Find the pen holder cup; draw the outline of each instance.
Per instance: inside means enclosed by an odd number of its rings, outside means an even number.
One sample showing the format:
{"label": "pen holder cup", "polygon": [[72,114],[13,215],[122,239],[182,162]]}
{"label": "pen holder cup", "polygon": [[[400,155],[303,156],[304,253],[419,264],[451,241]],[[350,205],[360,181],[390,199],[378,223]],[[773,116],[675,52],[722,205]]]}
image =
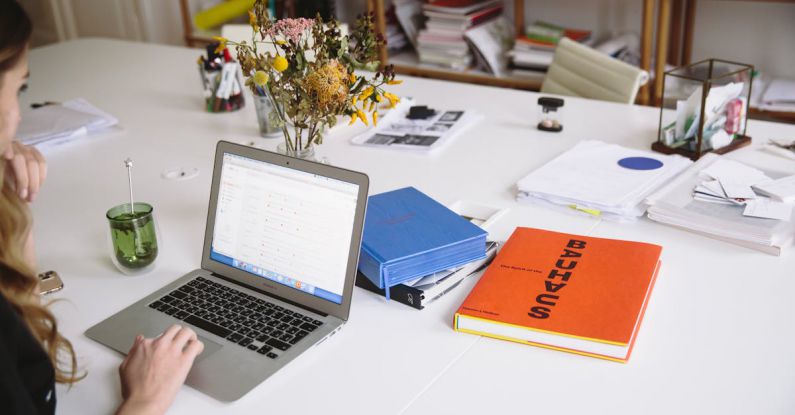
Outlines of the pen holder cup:
{"label": "pen holder cup", "polygon": [[216,113],[231,112],[239,110],[245,106],[245,101],[242,93],[244,85],[242,81],[238,66],[236,62],[230,62],[223,64],[222,69],[206,70],[200,61],[199,70],[202,83],[204,88],[205,108],[206,112]]}
{"label": "pen holder cup", "polygon": [[751,139],[746,134],[746,122],[751,91],[753,66],[739,63],[715,59],[708,59],[665,72],[657,141],[652,144],[652,150],[667,154],[675,153],[696,160],[708,152],[723,154],[751,143]]}
{"label": "pen holder cup", "polygon": [[158,231],[153,212],[153,207],[146,203],[134,203],[134,209],[131,213],[129,202],[109,209],[106,215],[109,225],[109,247],[111,251],[111,258],[115,266],[125,274],[134,275],[145,273],[151,270],[159,251]]}

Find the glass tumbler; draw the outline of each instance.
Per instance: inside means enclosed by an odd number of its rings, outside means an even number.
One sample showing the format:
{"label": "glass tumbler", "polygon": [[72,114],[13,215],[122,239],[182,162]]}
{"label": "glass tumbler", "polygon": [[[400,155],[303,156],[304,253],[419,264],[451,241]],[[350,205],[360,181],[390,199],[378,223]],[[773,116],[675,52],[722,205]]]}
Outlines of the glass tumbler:
{"label": "glass tumbler", "polygon": [[153,213],[153,207],[146,203],[139,202],[134,204],[134,209],[131,211],[129,202],[112,208],[106,214],[110,230],[110,237],[111,259],[118,269],[126,274],[137,274],[144,273],[151,269],[158,254],[158,232]]}

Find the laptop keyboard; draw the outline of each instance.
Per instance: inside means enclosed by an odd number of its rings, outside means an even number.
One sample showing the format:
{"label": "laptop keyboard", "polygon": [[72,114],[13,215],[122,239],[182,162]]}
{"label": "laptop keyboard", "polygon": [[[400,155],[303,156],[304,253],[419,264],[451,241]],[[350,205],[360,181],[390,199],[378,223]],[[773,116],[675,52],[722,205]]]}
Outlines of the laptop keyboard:
{"label": "laptop keyboard", "polygon": [[237,290],[201,277],[197,277],[189,282],[150,304],[149,307],[191,324],[250,350],[274,359],[323,324],[323,322]]}

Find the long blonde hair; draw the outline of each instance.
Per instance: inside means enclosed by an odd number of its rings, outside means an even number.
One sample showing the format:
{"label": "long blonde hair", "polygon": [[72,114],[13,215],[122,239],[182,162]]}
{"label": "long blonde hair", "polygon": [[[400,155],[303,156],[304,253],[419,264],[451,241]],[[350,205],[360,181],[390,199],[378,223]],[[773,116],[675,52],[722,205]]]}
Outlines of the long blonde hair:
{"label": "long blonde hair", "polygon": [[[31,218],[27,206],[7,182],[0,180],[3,185],[0,194],[0,293],[10,304],[27,326],[35,338],[41,343],[55,370],[55,382],[73,384],[84,376],[78,376],[76,356],[71,342],[59,333],[56,319],[46,306],[41,303],[38,293],[38,279],[35,273],[25,261],[24,246],[31,228]],[[5,170],[5,162],[0,162],[0,178]]]}
{"label": "long blonde hair", "polygon": [[[72,384],[84,376],[78,376],[75,352],[70,342],[59,333],[56,319],[46,306],[41,303],[38,293],[38,279],[35,272],[25,260],[25,244],[31,229],[31,216],[26,203],[20,199],[10,182],[6,182],[4,175],[6,164],[4,160],[0,163],[0,293],[27,326],[32,334],[42,345],[54,368],[56,382]],[[32,31],[31,22],[26,14],[16,1],[0,1],[0,78],[8,70],[19,62],[26,49]]]}

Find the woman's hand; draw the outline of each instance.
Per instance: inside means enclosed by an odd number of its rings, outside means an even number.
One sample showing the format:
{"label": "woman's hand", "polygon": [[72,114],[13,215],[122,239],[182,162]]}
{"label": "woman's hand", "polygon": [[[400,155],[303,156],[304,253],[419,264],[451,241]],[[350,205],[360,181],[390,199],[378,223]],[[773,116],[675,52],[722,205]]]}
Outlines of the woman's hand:
{"label": "woman's hand", "polygon": [[29,202],[34,200],[39,190],[47,175],[47,166],[46,161],[40,152],[34,147],[24,145],[17,141],[12,141],[2,156],[6,161],[6,173],[20,198]]}
{"label": "woman's hand", "polygon": [[157,338],[149,339],[139,335],[119,369],[124,401],[116,414],[163,414],[171,404],[184,381],[196,357],[203,351],[204,345],[198,340],[195,332],[189,328],[173,325]]}

